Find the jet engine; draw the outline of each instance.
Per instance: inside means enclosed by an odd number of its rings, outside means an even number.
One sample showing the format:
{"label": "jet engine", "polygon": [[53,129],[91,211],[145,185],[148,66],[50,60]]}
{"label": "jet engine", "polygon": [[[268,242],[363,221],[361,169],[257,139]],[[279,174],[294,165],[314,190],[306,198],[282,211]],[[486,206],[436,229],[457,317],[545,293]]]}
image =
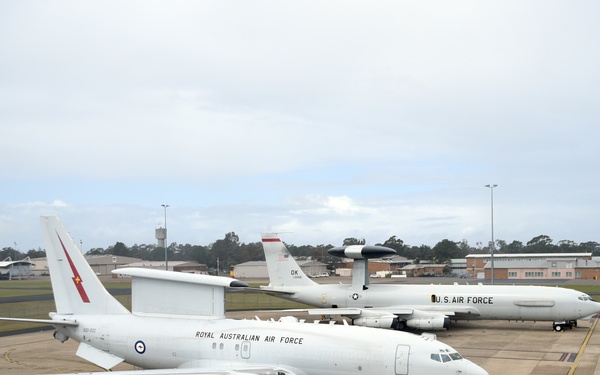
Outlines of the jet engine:
{"label": "jet engine", "polygon": [[450,325],[450,319],[447,317],[441,317],[420,318],[415,318],[406,320],[405,325],[411,328],[425,330],[439,330],[448,329]]}
{"label": "jet engine", "polygon": [[360,317],[352,320],[352,324],[354,325],[370,327],[379,328],[387,328],[387,329],[391,328],[394,320],[396,316],[390,315],[384,316],[378,316]]}
{"label": "jet engine", "polygon": [[70,338],[63,333],[58,331],[55,331],[53,334],[54,338],[63,343],[69,339]]}

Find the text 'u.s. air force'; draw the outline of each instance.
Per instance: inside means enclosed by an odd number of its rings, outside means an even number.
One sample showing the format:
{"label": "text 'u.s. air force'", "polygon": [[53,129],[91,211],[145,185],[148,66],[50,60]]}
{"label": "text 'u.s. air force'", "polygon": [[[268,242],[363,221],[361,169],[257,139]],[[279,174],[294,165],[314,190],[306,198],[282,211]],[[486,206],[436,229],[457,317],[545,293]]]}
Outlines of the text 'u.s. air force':
{"label": "text 'u.s. air force'", "polygon": [[431,303],[456,304],[493,304],[493,297],[489,296],[447,296],[431,295]]}

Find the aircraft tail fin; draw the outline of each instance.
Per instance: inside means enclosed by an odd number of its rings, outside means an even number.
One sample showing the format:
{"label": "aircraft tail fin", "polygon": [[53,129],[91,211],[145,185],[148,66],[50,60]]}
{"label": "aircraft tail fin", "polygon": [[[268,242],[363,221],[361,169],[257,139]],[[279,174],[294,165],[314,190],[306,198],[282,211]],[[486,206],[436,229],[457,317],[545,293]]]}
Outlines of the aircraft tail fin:
{"label": "aircraft tail fin", "polygon": [[308,276],[303,272],[298,264],[293,258],[284,244],[276,233],[262,233],[262,242],[266,260],[270,282],[270,286],[291,286],[314,285],[317,284],[308,278]]}
{"label": "aircraft tail fin", "polygon": [[106,314],[126,314],[130,312],[108,292],[97,277],[65,228],[56,216],[41,216],[41,223],[51,281],[57,312],[63,314],[101,315]]}

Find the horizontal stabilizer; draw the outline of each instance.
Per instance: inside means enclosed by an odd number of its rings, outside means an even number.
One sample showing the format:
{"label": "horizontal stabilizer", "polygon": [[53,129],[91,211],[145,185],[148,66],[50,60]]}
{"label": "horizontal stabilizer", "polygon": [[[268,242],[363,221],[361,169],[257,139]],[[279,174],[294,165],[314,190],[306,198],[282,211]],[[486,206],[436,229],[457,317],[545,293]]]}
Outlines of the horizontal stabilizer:
{"label": "horizontal stabilizer", "polygon": [[109,369],[124,361],[125,360],[114,355],[93,347],[87,344],[82,342],[79,346],[76,355],[105,369]]}
{"label": "horizontal stabilizer", "polygon": [[60,321],[45,319],[35,319],[13,318],[8,318],[0,317],[0,320],[7,321],[19,322],[28,323],[34,323],[54,325],[67,326],[78,326],[79,324],[80,323],[69,321]]}
{"label": "horizontal stabilizer", "polygon": [[265,293],[271,295],[278,296],[276,295],[289,296],[295,294],[295,292],[282,290],[276,290],[269,286],[261,286],[258,288],[248,288],[247,290],[251,291],[255,291]]}

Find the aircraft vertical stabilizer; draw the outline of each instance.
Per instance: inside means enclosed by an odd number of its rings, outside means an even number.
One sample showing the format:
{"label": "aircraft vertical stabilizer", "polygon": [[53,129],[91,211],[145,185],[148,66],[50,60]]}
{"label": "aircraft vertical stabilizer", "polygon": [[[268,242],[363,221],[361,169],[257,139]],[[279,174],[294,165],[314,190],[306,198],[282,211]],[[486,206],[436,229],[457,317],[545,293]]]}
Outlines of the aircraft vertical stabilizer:
{"label": "aircraft vertical stabilizer", "polygon": [[279,237],[276,233],[262,233],[262,242],[266,259],[270,282],[270,286],[295,286],[316,285],[318,284],[309,279],[291,255]]}
{"label": "aircraft vertical stabilizer", "polygon": [[113,314],[129,314],[128,310],[111,295],[107,292],[62,224],[56,216],[41,216],[41,222],[42,230],[56,307],[59,314],[80,314],[84,315]]}

